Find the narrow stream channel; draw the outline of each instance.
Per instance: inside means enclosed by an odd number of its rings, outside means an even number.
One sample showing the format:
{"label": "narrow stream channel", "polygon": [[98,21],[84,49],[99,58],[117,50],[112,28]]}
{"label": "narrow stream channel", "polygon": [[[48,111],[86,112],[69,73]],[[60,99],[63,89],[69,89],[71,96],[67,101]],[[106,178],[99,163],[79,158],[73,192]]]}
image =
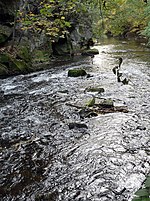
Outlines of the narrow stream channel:
{"label": "narrow stream channel", "polygon": [[[94,57],[92,62],[90,57],[76,57],[74,61],[64,62],[54,65],[50,69],[26,75],[21,75],[0,80],[0,167],[1,171],[0,186],[0,192],[1,200],[6,201],[131,201],[135,192],[141,185],[150,170],[150,59],[150,50],[144,46],[132,41],[127,41],[105,40],[98,46],[96,46],[100,53]],[[97,95],[97,102],[100,98],[113,99],[116,106],[127,106],[129,113],[118,112],[105,114],[100,114],[96,117],[82,118],[77,107],[73,107],[70,105],[83,106],[92,98],[92,93],[85,91],[90,87],[103,87],[105,92]],[[121,69],[124,77],[130,79],[128,85],[124,85],[116,81],[116,78],[111,69],[118,64],[118,57],[122,57],[123,61]],[[83,68],[91,75],[89,78],[85,77],[72,78],[67,76],[68,69]],[[70,127],[71,123],[79,123],[80,127]]]}

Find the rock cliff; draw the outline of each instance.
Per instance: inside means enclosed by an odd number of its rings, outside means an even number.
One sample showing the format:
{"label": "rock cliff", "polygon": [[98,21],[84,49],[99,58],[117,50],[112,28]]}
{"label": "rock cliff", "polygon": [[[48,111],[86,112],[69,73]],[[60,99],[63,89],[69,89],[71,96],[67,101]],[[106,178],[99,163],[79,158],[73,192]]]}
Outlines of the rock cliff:
{"label": "rock cliff", "polygon": [[[52,42],[41,32],[40,34],[36,35],[29,33],[30,32],[20,30],[19,24],[17,21],[17,11],[20,5],[22,6],[25,2],[21,0],[20,1],[14,0],[1,0],[0,5],[0,76],[1,78],[22,73],[25,73],[37,70],[35,65],[31,65],[34,63],[49,62],[52,55],[75,55],[81,53],[85,50],[89,49],[90,46],[93,45],[91,24],[89,20],[88,20],[86,15],[86,21],[83,14],[82,18],[84,19],[80,19],[81,24],[72,19],[72,26],[69,30],[68,34],[63,38],[59,37],[57,41]],[[36,7],[36,3],[30,0],[31,9]],[[31,5],[34,4],[34,6]]]}

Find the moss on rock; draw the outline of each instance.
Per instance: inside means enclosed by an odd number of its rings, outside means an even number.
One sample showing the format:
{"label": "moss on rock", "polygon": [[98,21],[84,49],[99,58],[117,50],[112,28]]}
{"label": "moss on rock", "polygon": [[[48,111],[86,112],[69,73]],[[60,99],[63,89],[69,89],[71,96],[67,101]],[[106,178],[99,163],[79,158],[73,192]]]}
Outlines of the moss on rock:
{"label": "moss on rock", "polygon": [[103,93],[105,91],[104,88],[94,87],[96,88],[93,87],[89,87],[91,88],[87,88],[86,91],[88,92],[92,92]]}
{"label": "moss on rock", "polygon": [[105,99],[107,100],[102,101],[99,105],[105,108],[110,108],[114,107],[114,101],[110,99]]}
{"label": "moss on rock", "polygon": [[50,53],[48,51],[44,50],[40,50],[36,49],[38,50],[34,50],[33,55],[33,63],[40,63],[49,62],[50,60],[49,56],[50,58]]}
{"label": "moss on rock", "polygon": [[26,62],[22,60],[13,59],[10,65],[10,68],[13,70],[11,71],[18,73],[16,72],[20,73],[19,72],[24,74],[28,72],[29,72],[28,66]]}
{"label": "moss on rock", "polygon": [[31,67],[26,61],[19,59],[14,58],[11,54],[7,53],[1,53],[0,56],[0,63],[1,71],[0,73],[1,77],[8,75],[8,76],[17,74],[21,73],[24,74],[32,71],[32,68]]}
{"label": "moss on rock", "polygon": [[83,69],[70,69],[68,72],[68,77],[76,77],[83,76],[87,75],[86,71]]}
{"label": "moss on rock", "polygon": [[29,47],[23,46],[19,46],[17,49],[17,53],[16,58],[18,58],[23,60],[29,63],[31,63],[32,59],[32,57],[31,53],[29,49]]}

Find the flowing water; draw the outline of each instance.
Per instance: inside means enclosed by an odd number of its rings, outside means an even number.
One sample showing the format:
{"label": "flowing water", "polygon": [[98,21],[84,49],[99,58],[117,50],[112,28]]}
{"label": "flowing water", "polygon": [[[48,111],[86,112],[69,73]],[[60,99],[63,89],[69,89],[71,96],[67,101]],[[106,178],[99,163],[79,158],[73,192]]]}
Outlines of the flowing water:
{"label": "flowing water", "polygon": [[[135,192],[141,185],[150,170],[150,103],[149,99],[150,93],[150,50],[143,46],[131,41],[113,41],[105,41],[95,48],[99,49],[99,55],[94,56],[93,61],[88,57],[77,57],[71,61],[58,63],[48,70],[38,72],[26,75],[21,75],[0,80],[0,128],[1,132],[0,137],[0,170],[1,168],[0,190],[1,200],[8,201],[131,201]],[[101,94],[96,94],[96,102],[101,98],[112,98],[116,106],[127,106],[129,113],[118,112],[105,114],[100,114],[96,117],[82,118],[79,112],[79,106],[84,106],[88,100],[92,98],[92,93],[85,91],[89,87],[103,87],[106,91]],[[118,82],[111,69],[118,64],[117,57],[123,57],[123,62],[121,68],[123,76],[130,79],[128,86]],[[67,76],[68,69],[83,67],[91,76],[89,78],[85,77],[72,78]],[[78,123],[79,126],[70,127],[71,123]]]}

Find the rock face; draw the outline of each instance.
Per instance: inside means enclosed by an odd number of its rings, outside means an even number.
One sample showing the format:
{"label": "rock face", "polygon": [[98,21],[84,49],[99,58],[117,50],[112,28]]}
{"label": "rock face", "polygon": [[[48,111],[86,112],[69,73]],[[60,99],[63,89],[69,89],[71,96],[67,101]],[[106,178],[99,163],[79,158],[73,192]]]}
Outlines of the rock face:
{"label": "rock face", "polygon": [[13,22],[14,18],[15,8],[16,4],[17,4],[15,0],[1,0],[0,3],[0,23],[2,24],[6,24],[11,25],[8,23]]}
{"label": "rock face", "polygon": [[[72,26],[64,38],[58,37],[58,40],[54,42],[50,42],[50,40],[45,35],[42,31],[37,37],[30,33],[26,33],[17,29],[14,36],[14,27],[13,27],[15,19],[16,11],[21,4],[25,3],[21,0],[17,1],[18,0],[1,0],[0,3],[0,77],[4,77],[21,73],[26,73],[32,71],[36,71],[36,65],[33,65],[34,69],[32,68],[32,64],[36,64],[42,62],[49,62],[51,55],[64,55],[62,56],[69,55],[74,55],[80,53],[80,54],[86,51],[85,55],[89,55],[88,48],[93,45],[91,24],[89,20],[87,15],[86,20],[84,15],[79,21],[73,20]],[[76,71],[73,76],[77,77],[78,76],[83,76],[87,73],[83,70],[81,70],[80,73]],[[30,6],[34,5],[34,1],[30,1]],[[4,57],[7,58],[7,62],[3,61]],[[90,56],[96,53],[90,52]],[[72,75],[67,74],[71,77]]]}
{"label": "rock face", "polygon": [[89,47],[93,45],[92,36],[92,30],[90,25],[87,24],[90,23],[85,21],[83,26],[77,25],[76,25],[74,29],[71,33],[70,35],[73,49],[74,53],[75,53],[82,50],[89,49]]}
{"label": "rock face", "polygon": [[1,0],[0,3],[0,46],[10,39],[10,38],[12,34],[13,29],[12,24],[14,20],[15,12],[15,8],[17,4],[15,0]]}
{"label": "rock face", "polygon": [[[79,25],[74,25],[73,30],[71,30],[69,35],[65,38],[61,38],[56,42],[52,44],[53,49],[53,53],[57,55],[71,54],[69,55],[75,54],[80,52],[80,53],[84,52],[84,51],[89,49],[93,44],[92,37],[92,31],[90,27],[91,26],[87,27],[86,25],[81,28]],[[97,54],[98,52],[97,50],[95,54],[94,50],[86,53],[90,53],[90,55]],[[84,55],[89,55],[85,53]]]}
{"label": "rock face", "polygon": [[[31,52],[29,46],[27,42],[23,43],[17,44],[13,40],[13,36],[14,26],[13,28],[16,13],[16,9],[17,9],[19,5],[19,1],[15,0],[1,0],[0,3],[0,78],[4,78],[8,76],[19,74],[24,74],[33,71],[32,66],[32,59]],[[16,33],[16,37],[17,39],[17,35]],[[18,40],[19,39],[15,40],[18,41]]]}
{"label": "rock face", "polygon": [[[19,53],[16,57],[15,57],[8,53],[4,52],[2,53],[0,53],[0,78],[4,78],[10,75],[23,74],[30,72],[31,72],[32,68],[30,67],[29,62],[28,62],[23,58],[21,58],[22,55],[20,54],[21,55],[19,58]],[[18,55],[18,59],[17,57]]]}

